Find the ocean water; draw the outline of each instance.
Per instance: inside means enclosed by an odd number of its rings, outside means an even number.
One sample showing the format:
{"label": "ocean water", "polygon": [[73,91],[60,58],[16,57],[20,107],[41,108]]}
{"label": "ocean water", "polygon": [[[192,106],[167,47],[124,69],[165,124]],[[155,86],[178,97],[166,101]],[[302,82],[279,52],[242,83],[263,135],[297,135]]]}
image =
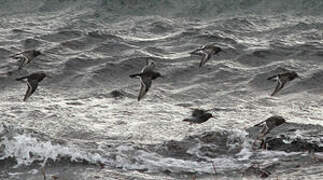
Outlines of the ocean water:
{"label": "ocean water", "polygon": [[[251,142],[245,129],[273,115],[281,115],[290,122],[318,124],[323,125],[322,97],[323,91],[323,1],[317,0],[238,0],[69,0],[0,0],[0,123],[0,179],[10,179],[41,180],[45,171],[48,180],[54,177],[67,180],[110,179],[224,179],[256,179],[260,177],[244,175],[244,170],[254,164],[260,167],[275,166],[269,178],[288,179],[323,179],[323,165],[312,160],[307,152],[293,153],[253,150]],[[146,57],[156,61],[156,69],[166,77],[155,80],[146,96],[138,103],[137,97],[140,86],[139,80],[129,78],[129,74],[138,72],[145,64]],[[266,78],[285,69],[296,71],[303,79],[290,82],[276,97],[269,96],[276,86]],[[27,85],[14,79],[38,71],[44,71],[51,77],[43,80],[36,91],[26,103],[22,101]],[[215,108],[225,109],[212,112],[215,118],[198,125],[190,125],[181,121],[190,115],[192,108]],[[198,68],[200,57],[188,54],[202,45],[213,43],[225,50],[214,56],[202,68]],[[27,49],[39,49],[45,53],[17,72],[17,60],[11,59],[10,55]]]}

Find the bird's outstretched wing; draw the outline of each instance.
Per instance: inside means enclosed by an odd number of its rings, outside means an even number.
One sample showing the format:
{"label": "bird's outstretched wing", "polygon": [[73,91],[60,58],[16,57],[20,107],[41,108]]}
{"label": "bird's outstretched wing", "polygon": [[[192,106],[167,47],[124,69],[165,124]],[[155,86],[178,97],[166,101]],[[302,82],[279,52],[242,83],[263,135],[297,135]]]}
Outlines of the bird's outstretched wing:
{"label": "bird's outstretched wing", "polygon": [[12,58],[16,58],[17,56],[25,53],[25,51],[22,52],[10,55],[9,57]]}
{"label": "bird's outstretched wing", "polygon": [[204,52],[202,56],[202,57],[199,67],[201,67],[210,59],[211,55],[211,53],[209,52]]}
{"label": "bird's outstretched wing", "polygon": [[27,84],[28,87],[23,101],[25,101],[34,93],[38,86],[38,81],[36,80],[29,80],[28,79]]}
{"label": "bird's outstretched wing", "polygon": [[19,65],[18,69],[22,69],[23,66],[29,63],[30,63],[31,60],[26,56],[22,54],[21,59],[21,61]]}
{"label": "bird's outstretched wing", "polygon": [[152,81],[151,77],[142,76],[140,79],[141,84],[140,91],[138,97],[138,101],[140,101],[144,95],[148,92],[149,88],[151,87]]}
{"label": "bird's outstretched wing", "polygon": [[271,95],[272,96],[273,96],[277,93],[284,87],[285,83],[286,82],[281,82],[280,78],[279,80],[278,78],[277,84],[275,89]]}

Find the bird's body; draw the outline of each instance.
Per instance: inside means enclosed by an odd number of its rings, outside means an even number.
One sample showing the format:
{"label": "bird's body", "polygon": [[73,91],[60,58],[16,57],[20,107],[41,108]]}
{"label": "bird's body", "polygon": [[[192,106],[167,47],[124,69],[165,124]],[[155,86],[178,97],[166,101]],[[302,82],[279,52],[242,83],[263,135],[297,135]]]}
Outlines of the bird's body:
{"label": "bird's body", "polygon": [[219,47],[214,45],[207,45],[203,46],[197,49],[190,53],[190,54],[195,55],[202,56],[202,58],[200,62],[199,67],[202,67],[212,56],[213,55],[217,54],[218,53],[223,50]]}
{"label": "bird's body", "polygon": [[155,64],[153,61],[147,61],[146,65],[142,70],[140,73],[128,75],[132,78],[136,77],[140,77],[140,79],[141,85],[139,94],[137,100],[140,101],[146,93],[147,93],[151,86],[153,80],[157,79],[158,77],[162,77],[160,73],[155,71],[154,72]]}
{"label": "bird's body", "polygon": [[37,72],[39,73],[34,73],[27,76],[21,77],[16,79],[17,81],[21,81],[22,80],[27,79],[27,90],[25,95],[23,101],[25,101],[34,93],[38,86],[38,83],[42,81],[46,76],[46,74],[42,72]]}
{"label": "bird's body", "polygon": [[291,81],[295,79],[296,78],[300,78],[296,72],[294,71],[291,71],[287,72],[279,74],[274,75],[266,79],[269,80],[273,80],[277,81],[277,84],[275,89],[271,95],[272,96],[273,96],[277,93],[284,87],[286,83]]}
{"label": "bird's body", "polygon": [[207,121],[214,116],[210,113],[209,113],[205,110],[197,109],[193,109],[193,111],[191,117],[189,118],[184,119],[183,121],[188,122],[191,124],[199,124],[203,123]]}
{"label": "bird's body", "polygon": [[282,124],[286,123],[286,121],[283,117],[279,116],[275,116],[277,115],[273,116],[272,116],[261,122],[253,126],[262,126],[260,125],[264,124],[262,130],[261,129],[262,136],[266,135],[268,133],[274,128],[281,125]]}
{"label": "bird's body", "polygon": [[272,116],[270,117],[264,121],[261,122],[253,126],[259,126],[265,123],[267,127],[268,126],[271,129],[276,126],[278,126],[286,122],[286,121],[283,117],[279,116]]}
{"label": "bird's body", "polygon": [[28,51],[24,51],[20,53],[15,54],[10,56],[12,58],[19,59],[21,60],[21,64],[20,62],[18,69],[22,69],[22,67],[26,65],[27,64],[28,64],[35,58],[40,55],[41,55],[41,52],[37,50],[26,50]]}

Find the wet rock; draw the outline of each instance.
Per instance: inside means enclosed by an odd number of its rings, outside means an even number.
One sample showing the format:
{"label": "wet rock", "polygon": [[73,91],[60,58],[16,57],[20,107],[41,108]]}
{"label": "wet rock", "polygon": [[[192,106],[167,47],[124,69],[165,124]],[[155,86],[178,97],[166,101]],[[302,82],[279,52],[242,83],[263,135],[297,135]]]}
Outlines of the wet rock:
{"label": "wet rock", "polygon": [[244,176],[250,176],[255,175],[262,178],[266,178],[270,176],[271,174],[269,170],[266,169],[268,168],[261,168],[255,165],[253,165],[249,167],[244,171]]}
{"label": "wet rock", "polygon": [[133,95],[124,91],[125,90],[114,90],[109,93],[110,94],[110,98],[113,97],[111,98],[120,99],[126,97],[131,98],[135,98],[137,97]]}
{"label": "wet rock", "polygon": [[156,150],[158,153],[164,156],[177,158],[186,159],[190,159],[192,158],[190,154],[187,152],[195,143],[190,142],[186,141],[178,141],[170,140],[172,141],[165,142],[161,147],[161,148]]}
{"label": "wet rock", "polygon": [[114,98],[121,98],[125,96],[124,93],[120,92],[122,91],[117,90],[112,90],[114,91],[110,92],[110,95]]}
{"label": "wet rock", "polygon": [[152,147],[151,151],[155,152],[163,156],[168,157],[176,158],[177,159],[203,161],[207,160],[210,158],[215,158],[221,156],[225,154],[235,154],[241,151],[241,146],[232,147],[233,144],[241,144],[237,138],[234,142],[230,137],[230,132],[206,132],[197,135],[189,136],[179,141],[171,140],[163,143],[158,146]]}

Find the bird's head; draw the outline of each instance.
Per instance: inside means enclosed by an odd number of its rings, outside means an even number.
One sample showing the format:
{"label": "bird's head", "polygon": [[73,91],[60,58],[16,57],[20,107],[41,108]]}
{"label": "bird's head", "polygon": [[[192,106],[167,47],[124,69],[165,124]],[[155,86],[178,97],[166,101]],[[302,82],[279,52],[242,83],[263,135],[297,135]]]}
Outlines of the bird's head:
{"label": "bird's head", "polygon": [[212,48],[214,52],[214,54],[216,54],[224,50],[221,50],[223,49],[217,46],[213,46],[213,48]]}
{"label": "bird's head", "polygon": [[153,59],[151,58],[146,58],[145,62],[146,60],[146,65],[150,66],[151,65],[155,65],[155,63]]}
{"label": "bird's head", "polygon": [[160,77],[162,78],[165,77],[158,72],[154,72],[152,75],[152,78],[153,80]]}
{"label": "bird's head", "polygon": [[293,72],[292,70],[291,75],[293,78],[293,79],[297,78],[302,79],[294,70]]}
{"label": "bird's head", "polygon": [[34,56],[38,56],[42,54],[40,51],[36,50],[34,50],[33,53]]}
{"label": "bird's head", "polygon": [[206,116],[209,120],[209,118],[214,118],[214,117],[211,113],[207,113]]}
{"label": "bird's head", "polygon": [[43,72],[40,72],[39,74],[40,80],[42,80],[46,77],[48,76]]}

